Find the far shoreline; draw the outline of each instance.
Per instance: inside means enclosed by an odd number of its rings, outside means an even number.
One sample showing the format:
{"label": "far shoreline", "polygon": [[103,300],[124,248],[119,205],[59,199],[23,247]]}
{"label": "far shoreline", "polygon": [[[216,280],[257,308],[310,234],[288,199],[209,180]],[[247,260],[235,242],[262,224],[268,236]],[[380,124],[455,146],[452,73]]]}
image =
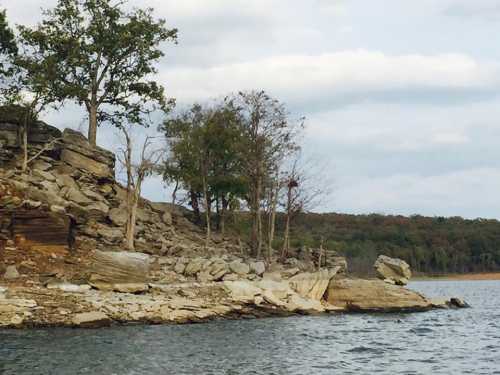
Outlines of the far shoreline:
{"label": "far shoreline", "polygon": [[430,275],[420,275],[412,277],[411,281],[440,281],[438,280],[447,281],[481,281],[496,280],[500,280],[500,272],[491,272],[487,273],[479,273],[457,274]]}

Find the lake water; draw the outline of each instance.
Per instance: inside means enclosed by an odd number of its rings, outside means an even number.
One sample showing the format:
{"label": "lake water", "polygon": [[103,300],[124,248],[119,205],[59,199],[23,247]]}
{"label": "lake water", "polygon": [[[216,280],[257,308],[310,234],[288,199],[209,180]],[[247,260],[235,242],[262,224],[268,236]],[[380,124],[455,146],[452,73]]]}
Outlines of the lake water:
{"label": "lake water", "polygon": [[453,310],[440,310],[423,313],[407,314],[336,315],[313,317],[300,317],[239,321],[224,321],[205,324],[177,326],[146,326],[118,327],[98,330],[48,329],[26,331],[0,330],[0,375],[42,374],[52,375],[95,374],[118,375],[149,374],[305,374],[500,374],[500,281],[427,281],[411,283],[411,288],[421,291],[430,296],[462,296],[473,305],[473,309]]}

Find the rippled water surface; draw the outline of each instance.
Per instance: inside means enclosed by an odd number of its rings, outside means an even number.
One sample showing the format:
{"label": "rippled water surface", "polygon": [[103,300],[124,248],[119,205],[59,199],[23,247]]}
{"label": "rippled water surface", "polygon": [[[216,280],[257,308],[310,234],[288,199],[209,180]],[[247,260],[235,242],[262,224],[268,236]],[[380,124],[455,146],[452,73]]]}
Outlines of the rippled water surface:
{"label": "rippled water surface", "polygon": [[43,374],[51,375],[68,374],[304,374],[500,374],[500,281],[414,282],[411,287],[430,296],[462,296],[473,305],[473,309],[457,310],[444,310],[404,315],[352,315],[284,318],[240,321],[226,321],[197,325],[173,326],[139,326],[92,330],[59,329],[26,331],[0,330],[0,375]]}

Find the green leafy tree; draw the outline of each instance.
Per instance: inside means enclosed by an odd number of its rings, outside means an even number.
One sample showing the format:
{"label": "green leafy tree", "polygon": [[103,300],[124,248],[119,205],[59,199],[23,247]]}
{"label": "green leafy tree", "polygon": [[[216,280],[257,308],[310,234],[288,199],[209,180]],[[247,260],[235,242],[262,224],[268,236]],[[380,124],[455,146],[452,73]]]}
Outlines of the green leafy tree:
{"label": "green leafy tree", "polygon": [[56,108],[57,104],[63,101],[56,85],[54,65],[54,57],[40,52],[40,49],[32,48],[22,34],[17,37],[7,25],[4,11],[0,15],[1,50],[1,72],[3,76],[1,87],[3,104],[7,105],[11,112],[15,112],[21,126],[21,138],[23,153],[22,171],[26,171],[30,162],[40,156],[46,149],[53,146],[52,142],[46,145],[42,151],[29,158],[28,151],[28,140],[30,124],[36,121],[40,113],[50,106]]}
{"label": "green leafy tree", "polygon": [[8,84],[8,79],[12,76],[13,72],[12,67],[13,69],[12,63],[13,59],[17,53],[18,49],[15,40],[15,36],[13,30],[9,27],[5,11],[0,11],[0,105],[4,98],[9,87]]}
{"label": "green leafy tree", "polygon": [[125,8],[125,1],[101,0],[59,0],[54,9],[44,11],[44,20],[34,28],[20,27],[21,34],[28,44],[46,58],[52,59],[56,75],[54,79],[58,91],[57,95],[73,100],[84,106],[88,113],[88,137],[91,144],[96,145],[97,125],[107,122],[117,125],[125,122],[144,125],[144,116],[158,109],[166,110],[172,102],[165,98],[163,87],[152,77],[157,73],[156,64],[164,55],[159,46],[165,41],[176,42],[177,30],[167,28],[164,20],[154,20],[152,9],[135,9],[129,12]]}
{"label": "green leafy tree", "polygon": [[179,183],[188,194],[193,210],[198,211],[198,199],[202,198],[207,230],[207,243],[211,235],[211,221],[213,205],[215,201],[218,227],[224,233],[226,212],[235,205],[233,201],[241,198],[245,194],[247,183],[241,172],[243,139],[238,113],[229,101],[206,107],[196,104],[187,110],[168,119],[161,128],[167,138],[170,154],[163,169],[164,178],[166,182],[175,182],[176,187]]}

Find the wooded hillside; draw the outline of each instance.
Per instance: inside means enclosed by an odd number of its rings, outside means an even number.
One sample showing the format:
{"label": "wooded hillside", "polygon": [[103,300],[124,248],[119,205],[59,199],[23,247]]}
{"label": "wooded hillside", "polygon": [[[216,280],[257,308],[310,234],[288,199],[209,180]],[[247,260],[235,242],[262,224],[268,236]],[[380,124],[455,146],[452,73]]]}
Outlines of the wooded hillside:
{"label": "wooded hillside", "polygon": [[[363,215],[300,213],[293,221],[291,232],[291,247],[310,246],[308,247],[319,247],[322,236],[326,247],[348,257],[350,270],[356,273],[370,273],[376,257],[380,254],[401,258],[407,261],[414,271],[422,273],[454,273],[500,271],[500,222],[496,220],[477,219],[469,220],[458,217],[449,218],[414,216],[410,217],[396,216],[386,216],[375,214]],[[277,238],[275,246],[279,247],[282,241],[281,236],[284,228],[284,216],[279,214],[277,222]],[[245,219],[242,219],[238,229],[245,237],[246,228]]]}

